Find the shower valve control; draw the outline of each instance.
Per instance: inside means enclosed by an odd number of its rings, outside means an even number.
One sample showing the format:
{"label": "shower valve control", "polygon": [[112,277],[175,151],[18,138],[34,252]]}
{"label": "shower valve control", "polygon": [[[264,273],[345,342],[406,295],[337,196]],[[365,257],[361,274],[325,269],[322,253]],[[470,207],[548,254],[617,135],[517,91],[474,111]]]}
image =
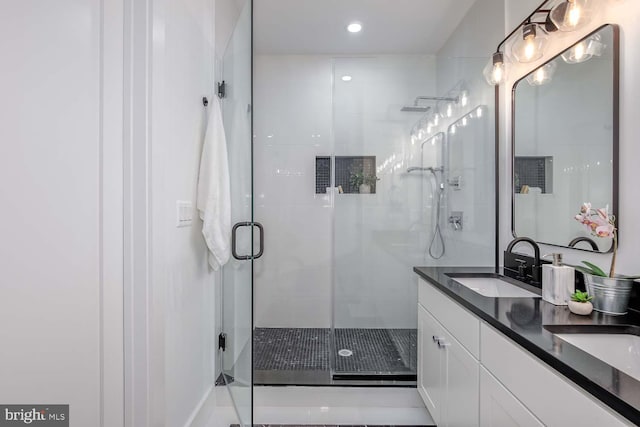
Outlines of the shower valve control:
{"label": "shower valve control", "polygon": [[463,212],[459,211],[453,211],[449,217],[448,219],[448,223],[451,224],[452,228],[456,231],[461,231],[463,228]]}
{"label": "shower valve control", "polygon": [[448,180],[448,184],[455,190],[461,190],[462,188],[463,182],[463,178],[460,174],[460,176],[455,176]]}

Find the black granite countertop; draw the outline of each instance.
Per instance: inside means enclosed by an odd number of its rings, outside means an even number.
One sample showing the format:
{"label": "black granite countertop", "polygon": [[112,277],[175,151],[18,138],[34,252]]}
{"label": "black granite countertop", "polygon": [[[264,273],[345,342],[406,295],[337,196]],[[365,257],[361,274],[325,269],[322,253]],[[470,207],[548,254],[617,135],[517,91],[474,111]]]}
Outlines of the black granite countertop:
{"label": "black granite countertop", "polygon": [[[414,267],[415,272],[457,302],[541,360],[567,377],[585,390],[632,422],[640,425],[640,381],[618,370],[602,361],[556,337],[544,326],[553,325],[609,325],[613,327],[621,325],[640,325],[640,315],[632,310],[625,316],[614,316],[606,315],[594,311],[590,316],[579,316],[571,313],[567,307],[550,304],[539,298],[495,298],[482,296],[453,280],[449,274],[458,276],[495,273],[495,268],[479,267]],[[509,279],[507,280],[535,293],[540,294],[539,289]]]}

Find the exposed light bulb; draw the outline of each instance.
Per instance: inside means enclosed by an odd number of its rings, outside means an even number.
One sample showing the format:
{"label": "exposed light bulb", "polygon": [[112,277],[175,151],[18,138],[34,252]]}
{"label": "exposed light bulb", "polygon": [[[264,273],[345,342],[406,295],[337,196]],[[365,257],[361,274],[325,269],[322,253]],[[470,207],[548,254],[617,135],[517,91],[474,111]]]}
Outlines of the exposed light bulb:
{"label": "exposed light bulb", "polygon": [[524,50],[525,58],[529,61],[532,59],[535,53],[535,37],[533,36],[529,36],[525,38],[525,46]]}
{"label": "exposed light bulb", "polygon": [[512,47],[512,54],[519,62],[526,63],[534,61],[542,57],[546,43],[546,37],[542,34],[538,34],[536,24],[526,24],[523,29],[522,35],[522,39],[516,40]]}
{"label": "exposed light bulb", "polygon": [[497,82],[501,82],[503,80],[504,74],[504,65],[505,64],[502,63],[494,65],[492,74],[493,76],[493,80]]}
{"label": "exposed light bulb", "polygon": [[434,125],[437,126],[439,125],[440,117],[440,115],[437,111],[434,115],[433,120]]}
{"label": "exposed light bulb", "polygon": [[453,107],[451,103],[448,103],[447,106],[446,111],[446,115],[448,118],[452,117],[453,113]]}
{"label": "exposed light bulb", "polygon": [[464,127],[466,127],[468,123],[468,119],[466,116],[462,118],[461,125]]}
{"label": "exposed light bulb", "polygon": [[532,86],[538,86],[543,85],[549,82],[552,78],[557,68],[557,64],[554,60],[540,67],[534,71],[526,77],[527,82]]}
{"label": "exposed light bulb", "polygon": [[497,52],[492,55],[492,57],[485,67],[483,71],[484,77],[488,84],[493,85],[497,85],[501,83],[505,80],[507,75],[507,71],[506,66],[504,62],[504,56],[502,52]]}
{"label": "exposed light bulb", "polygon": [[461,92],[460,99],[461,106],[465,107],[468,103],[469,99],[468,94],[469,93],[465,90]]}
{"label": "exposed light bulb", "polygon": [[479,118],[481,118],[483,114],[482,109],[481,107],[478,107],[476,111],[476,116]]}
{"label": "exposed light bulb", "polygon": [[573,64],[584,62],[590,59],[594,56],[600,56],[606,46],[602,43],[600,34],[594,34],[588,38],[577,43],[566,51],[561,54],[561,56],[566,63]]}
{"label": "exposed light bulb", "polygon": [[566,0],[553,7],[549,15],[549,18],[554,25],[561,31],[573,31],[582,27],[590,21],[591,17],[591,0]]}
{"label": "exposed light bulb", "polygon": [[345,75],[341,77],[342,81],[348,82],[352,80],[352,76],[349,75]]}
{"label": "exposed light bulb", "polygon": [[580,6],[576,4],[575,0],[573,1],[569,1],[570,5],[569,5],[567,13],[565,15],[565,23],[570,26],[575,27],[579,24],[581,17],[581,10]]}
{"label": "exposed light bulb", "polygon": [[456,125],[452,125],[450,131],[451,134],[455,134],[456,132]]}

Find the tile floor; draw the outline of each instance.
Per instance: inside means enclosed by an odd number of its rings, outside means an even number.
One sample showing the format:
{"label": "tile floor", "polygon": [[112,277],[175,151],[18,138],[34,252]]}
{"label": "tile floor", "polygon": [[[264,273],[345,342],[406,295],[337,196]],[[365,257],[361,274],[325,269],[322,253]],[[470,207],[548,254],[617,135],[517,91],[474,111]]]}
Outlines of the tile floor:
{"label": "tile floor", "polygon": [[[428,412],[425,408],[415,388],[328,387],[277,387],[257,386],[254,390],[254,424],[287,425],[367,425],[430,426],[434,424]],[[218,394],[217,405],[208,427],[226,427],[237,422],[225,387],[216,387],[216,393]]]}
{"label": "tile floor", "polygon": [[[264,385],[286,384],[297,385],[333,384],[332,372],[343,377],[354,374],[359,375],[400,375],[405,380],[415,380],[417,335],[415,329],[362,329],[344,328],[336,329],[333,338],[329,329],[293,328],[256,328],[254,334],[254,383]],[[340,350],[349,350],[350,354],[346,356],[339,355]]]}

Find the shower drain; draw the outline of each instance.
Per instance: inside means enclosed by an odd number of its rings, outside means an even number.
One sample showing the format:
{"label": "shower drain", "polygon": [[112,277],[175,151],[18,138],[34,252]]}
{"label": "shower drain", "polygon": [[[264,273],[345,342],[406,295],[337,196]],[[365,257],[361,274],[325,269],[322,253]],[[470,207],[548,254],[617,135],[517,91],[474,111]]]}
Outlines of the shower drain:
{"label": "shower drain", "polygon": [[347,349],[342,349],[338,351],[338,354],[343,357],[348,357],[353,355],[353,353],[351,350]]}

